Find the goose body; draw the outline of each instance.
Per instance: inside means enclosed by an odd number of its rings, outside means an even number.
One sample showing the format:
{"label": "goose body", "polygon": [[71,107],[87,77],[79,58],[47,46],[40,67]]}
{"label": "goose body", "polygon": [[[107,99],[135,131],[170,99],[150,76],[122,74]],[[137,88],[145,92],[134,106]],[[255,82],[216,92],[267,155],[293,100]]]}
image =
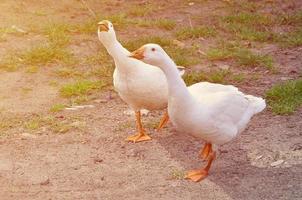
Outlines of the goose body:
{"label": "goose body", "polygon": [[185,132],[211,143],[218,144],[223,144],[229,142],[237,135],[243,131],[253,115],[264,108],[265,104],[263,100],[249,95],[245,95],[237,90],[222,91],[218,89],[223,89],[223,86],[216,84],[210,85],[219,91],[215,92],[203,89],[201,82],[199,89],[192,90],[188,89],[188,91],[192,99],[190,103],[181,103],[174,97],[169,98],[168,112],[172,122],[180,131]]}
{"label": "goose body", "polygon": [[[113,75],[113,84],[116,91],[119,95],[129,106],[136,114],[137,126],[138,132],[136,135],[128,137],[128,141],[138,142],[151,139],[143,130],[140,118],[140,109],[155,110],[161,110],[167,108],[168,96],[168,88],[166,79],[164,73],[157,67],[145,63],[139,60],[129,57],[130,52],[121,45],[117,39],[112,23],[106,20],[105,20],[98,23],[98,37],[108,52],[114,60],[115,68]],[[165,114],[159,126],[160,129],[168,120],[168,115]]]}
{"label": "goose body", "polygon": [[206,177],[210,168],[212,162],[215,158],[216,153],[212,148],[212,144],[223,144],[229,142],[245,129],[252,116],[260,112],[266,107],[265,100],[259,97],[244,94],[235,87],[230,85],[224,85],[205,82],[197,83],[187,88],[184,82],[178,74],[174,62],[159,45],[153,44],[147,44],[132,53],[131,57],[140,58],[145,62],[155,65],[162,69],[166,76],[168,84],[168,112],[171,120],[179,132],[190,134],[207,142],[201,153],[201,157],[209,161],[206,167],[198,170],[194,170],[188,173],[187,177],[194,181],[198,181]]}

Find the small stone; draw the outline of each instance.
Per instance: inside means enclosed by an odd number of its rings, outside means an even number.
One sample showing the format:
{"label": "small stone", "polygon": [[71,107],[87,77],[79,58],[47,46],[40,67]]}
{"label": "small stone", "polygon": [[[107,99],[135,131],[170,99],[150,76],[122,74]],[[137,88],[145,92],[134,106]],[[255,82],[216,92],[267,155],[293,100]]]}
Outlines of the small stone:
{"label": "small stone", "polygon": [[283,160],[278,160],[276,161],[271,163],[270,165],[273,167],[277,166],[283,163],[285,161]]}
{"label": "small stone", "polygon": [[103,159],[99,158],[95,158],[94,161],[94,163],[99,163],[103,162]]}
{"label": "small stone", "polygon": [[20,28],[15,25],[13,25],[10,27],[18,32],[22,33],[26,33],[28,32]]}
{"label": "small stone", "polygon": [[258,156],[254,159],[257,160],[258,160],[262,158],[264,156],[262,155]]}
{"label": "small stone", "polygon": [[192,6],[196,3],[192,2],[188,2],[190,3],[187,5]]}
{"label": "small stone", "polygon": [[48,179],[40,183],[40,185],[48,185],[50,182],[49,177]]}
{"label": "small stone", "polygon": [[109,101],[105,99],[97,99],[93,101],[96,103],[107,103]]}
{"label": "small stone", "polygon": [[228,65],[219,65],[218,67],[223,70],[227,70],[231,67]]}

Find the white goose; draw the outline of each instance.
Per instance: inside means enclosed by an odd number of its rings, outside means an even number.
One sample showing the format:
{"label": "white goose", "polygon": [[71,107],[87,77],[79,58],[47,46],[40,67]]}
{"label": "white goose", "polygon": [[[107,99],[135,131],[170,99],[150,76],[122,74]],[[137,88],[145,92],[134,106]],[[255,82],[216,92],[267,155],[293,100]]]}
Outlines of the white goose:
{"label": "white goose", "polygon": [[[120,97],[135,111],[138,133],[127,138],[128,141],[138,142],[141,141],[150,140],[151,138],[146,134],[141,122],[141,116],[140,109],[155,110],[159,110],[167,108],[168,94],[168,88],[166,79],[164,73],[158,68],[135,59],[129,58],[130,52],[121,45],[117,39],[112,23],[106,19],[98,23],[98,37],[99,39],[105,47],[107,51],[113,58],[116,65],[113,76],[113,84]],[[169,119],[166,112],[157,128],[159,129],[163,127]]]}
{"label": "white goose", "polygon": [[208,160],[206,167],[197,170],[193,170],[188,173],[186,177],[196,182],[201,180],[207,176],[212,162],[215,159],[216,153],[212,148],[212,144],[223,144],[228,142],[245,129],[252,116],[261,111],[266,107],[265,100],[261,98],[243,94],[235,86],[225,86],[220,84],[204,83],[197,83],[188,88],[178,73],[174,62],[160,46],[156,44],[147,44],[132,53],[131,57],[139,59],[147,63],[158,66],[165,73],[168,83],[168,90],[169,94],[168,103],[168,113],[171,120],[178,130],[192,135],[198,138],[205,140],[206,144],[201,152],[201,157]]}

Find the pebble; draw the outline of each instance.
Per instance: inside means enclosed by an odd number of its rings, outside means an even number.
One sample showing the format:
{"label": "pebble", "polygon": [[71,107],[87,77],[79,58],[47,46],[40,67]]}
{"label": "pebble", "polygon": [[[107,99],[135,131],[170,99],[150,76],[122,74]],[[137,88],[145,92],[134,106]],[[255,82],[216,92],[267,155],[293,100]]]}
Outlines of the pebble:
{"label": "pebble", "polygon": [[219,65],[218,67],[223,70],[227,70],[231,67],[228,65]]}
{"label": "pebble", "polygon": [[270,165],[273,167],[277,166],[283,163],[285,161],[283,160],[278,160],[276,161],[271,163]]}
{"label": "pebble", "polygon": [[40,185],[48,185],[50,182],[49,177],[48,179],[40,183]]}

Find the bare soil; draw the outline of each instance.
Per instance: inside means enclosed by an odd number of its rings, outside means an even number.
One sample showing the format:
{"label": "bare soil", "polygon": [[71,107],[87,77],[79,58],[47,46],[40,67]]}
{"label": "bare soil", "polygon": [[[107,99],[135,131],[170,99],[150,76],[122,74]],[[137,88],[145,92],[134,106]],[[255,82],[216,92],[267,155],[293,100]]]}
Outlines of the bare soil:
{"label": "bare soil", "polygon": [[[134,144],[125,142],[126,137],[135,132],[134,117],[123,114],[129,107],[113,92],[101,92],[94,95],[96,100],[85,103],[95,106],[75,111],[65,110],[58,113],[50,113],[49,109],[52,105],[65,100],[60,97],[58,89],[50,84],[51,81],[66,83],[66,80],[53,76],[52,69],[60,66],[46,66],[34,74],[30,74],[21,69],[15,72],[0,72],[0,107],[1,117],[26,120],[35,115],[50,115],[60,119],[76,118],[81,125],[75,124],[75,128],[64,134],[55,133],[46,128],[37,132],[28,130],[21,126],[10,126],[0,139],[0,200],[20,199],[24,200],[45,199],[167,199],[268,200],[282,199],[293,200],[302,199],[302,110],[300,109],[290,116],[277,116],[267,109],[252,120],[247,130],[233,141],[220,147],[219,154],[208,177],[197,184],[183,179],[183,174],[186,170],[198,167],[204,163],[198,158],[198,153],[203,143],[193,137],[176,132],[170,124],[159,133],[152,128],[160,120],[161,112],[153,112],[144,117],[144,123],[153,140],[147,142]],[[90,18],[89,13],[80,1],[73,0],[53,1],[26,1],[18,2],[3,0],[0,3],[0,27],[16,25],[27,30],[32,26],[32,19],[38,24],[50,19],[59,21],[82,22]],[[242,70],[245,74],[255,73],[260,74],[260,79],[255,81],[245,81],[237,85],[242,91],[257,95],[264,95],[264,91],[277,82],[298,77],[302,67],[302,48],[281,49],[274,45],[266,45],[261,50],[272,55],[279,69],[278,74],[269,74],[263,69]],[[165,10],[157,15],[174,19],[179,23],[187,23],[188,13],[194,13],[204,18],[210,13],[218,13],[223,9],[224,1],[196,1],[192,7],[188,5],[189,1],[168,1],[153,1]],[[13,49],[22,49],[40,40],[42,36],[37,33],[30,33],[24,36],[9,36],[6,41],[0,42],[0,57]],[[140,1],[92,1],[87,1],[96,12],[116,13],[127,10],[131,5],[142,3]],[[90,39],[82,43],[76,40],[70,47],[75,54],[79,55],[89,53],[93,54],[102,47],[93,34]],[[140,28],[136,34],[133,30],[119,30],[118,35],[124,39],[139,33],[148,33],[153,30]],[[278,8],[288,11],[302,5],[290,1]],[[33,16],[34,11],[43,11],[47,15]],[[281,164],[274,166],[274,162],[281,160]],[[297,7],[291,8],[292,3]]]}

